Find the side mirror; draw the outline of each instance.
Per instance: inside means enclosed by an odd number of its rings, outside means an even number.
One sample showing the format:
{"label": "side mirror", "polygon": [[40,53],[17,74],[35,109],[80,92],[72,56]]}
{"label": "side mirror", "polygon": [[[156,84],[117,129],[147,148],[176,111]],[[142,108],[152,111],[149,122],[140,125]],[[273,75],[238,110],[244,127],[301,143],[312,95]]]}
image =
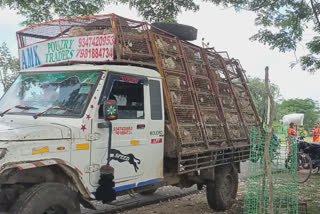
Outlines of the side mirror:
{"label": "side mirror", "polygon": [[112,120],[116,120],[118,117],[118,109],[117,102],[114,100],[108,100],[104,101],[103,107],[103,111],[104,119],[108,121]]}

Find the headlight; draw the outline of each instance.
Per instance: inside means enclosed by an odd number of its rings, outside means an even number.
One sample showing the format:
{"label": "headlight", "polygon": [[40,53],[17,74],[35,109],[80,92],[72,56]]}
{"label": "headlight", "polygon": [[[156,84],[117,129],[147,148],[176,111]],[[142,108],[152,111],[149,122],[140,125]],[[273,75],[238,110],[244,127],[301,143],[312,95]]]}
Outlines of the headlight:
{"label": "headlight", "polygon": [[4,148],[0,149],[0,160],[4,158],[8,150]]}

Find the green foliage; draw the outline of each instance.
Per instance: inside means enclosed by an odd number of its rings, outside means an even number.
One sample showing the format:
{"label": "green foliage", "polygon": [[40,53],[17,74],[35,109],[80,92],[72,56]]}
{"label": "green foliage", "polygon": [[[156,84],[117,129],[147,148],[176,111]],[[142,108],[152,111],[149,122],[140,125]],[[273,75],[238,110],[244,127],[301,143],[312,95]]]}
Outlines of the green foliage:
{"label": "green foliage", "polygon": [[11,55],[11,54],[6,44],[7,43],[2,43],[2,45],[0,47],[0,82],[2,85],[5,92],[11,85],[16,78],[17,77],[17,73],[19,69],[19,63],[17,58]]}
{"label": "green foliage", "polygon": [[282,51],[295,50],[297,42],[301,41],[303,32],[307,27],[307,22],[311,21],[313,13],[311,8],[306,1],[286,0],[263,0],[265,1],[257,0],[230,0],[226,1],[222,0],[212,0],[214,3],[227,6],[232,6],[255,12],[257,15],[255,23],[262,28],[258,33],[253,36],[251,40],[257,40],[271,46],[271,48],[278,48]]}
{"label": "green foliage", "polygon": [[[304,113],[305,117],[304,118],[304,127],[300,127],[299,133],[303,133],[306,135],[312,130],[314,123],[319,120],[320,116],[320,108],[319,104],[315,101],[311,99],[296,99],[282,100],[278,85],[270,84],[271,88],[271,92],[274,98],[276,106],[276,115],[275,119],[273,123],[273,127],[277,133],[286,133],[286,128],[279,130],[279,128],[282,129],[283,127],[279,122],[284,115],[292,113]],[[257,78],[249,78],[248,85],[251,94],[257,110],[259,115],[262,119],[263,122],[265,122],[267,113],[267,103],[265,91],[264,86],[264,80]]]}
{"label": "green foliage", "polygon": [[311,72],[314,72],[320,68],[320,59],[318,56],[320,53],[320,36],[315,36],[312,41],[307,43],[307,46],[311,53],[305,56],[301,57],[301,59],[300,59],[302,63],[303,69],[308,70]]}
{"label": "green foliage", "polygon": [[119,3],[128,4],[131,8],[135,8],[146,20],[151,22],[158,21],[172,22],[176,22],[176,18],[178,14],[184,10],[188,10],[195,11],[199,10],[199,5],[193,0],[177,0],[173,1],[163,0],[107,0],[107,3],[114,3],[118,4]]}
{"label": "green foliage", "polygon": [[[316,34],[320,34],[320,23],[319,19],[320,3],[314,0],[307,1],[287,0],[219,0],[210,0],[217,4],[227,6],[227,7],[234,6],[237,10],[239,8],[255,12],[257,16],[255,22],[256,25],[260,27],[259,31],[254,35],[250,39],[270,46],[271,49],[278,49],[282,52],[291,51],[295,51],[298,44],[302,41],[304,32],[313,24],[313,30]],[[310,54],[301,57],[299,62],[301,63],[303,69],[313,73],[320,68],[320,41],[319,36],[316,36],[310,41],[306,45],[310,52]]]}
{"label": "green foliage", "polygon": [[0,7],[8,7],[11,9],[17,10],[19,14],[25,17],[25,21],[21,24],[30,25],[53,19],[54,16],[64,17],[88,15],[97,13],[104,9],[105,5],[116,4],[128,4],[131,8],[135,8],[147,21],[161,21],[174,22],[178,14],[184,10],[190,10],[195,11],[199,10],[199,5],[193,0],[178,0],[174,1],[160,0],[31,0],[27,1],[17,0],[0,0]]}
{"label": "green foliage", "polygon": [[[320,11],[320,3],[314,0],[307,1],[287,0],[203,0],[199,1],[191,0],[93,0],[31,0],[27,1],[17,0],[0,0],[0,7],[8,7],[17,11],[26,18],[23,24],[28,25],[50,20],[55,16],[63,17],[83,15],[88,15],[100,12],[106,5],[115,4],[126,4],[137,10],[140,15],[150,22],[158,21],[175,22],[178,14],[183,11],[199,11],[199,2],[209,2],[215,5],[220,5],[226,7],[234,7],[236,11],[246,10],[256,12],[255,24],[260,27],[257,33],[253,35],[250,39],[254,41],[258,41],[264,44],[269,45],[271,49],[278,49],[283,52],[296,50],[298,43],[302,41],[305,30],[310,26],[310,22],[314,23],[314,32],[319,35],[320,29],[319,13]],[[306,44],[308,49],[310,50],[310,54],[303,56],[300,60],[303,69],[313,72],[320,68],[320,40],[319,36],[315,36],[311,41]]]}
{"label": "green foliage", "polygon": [[100,12],[104,8],[105,2],[104,0],[31,0],[27,1],[19,0],[0,0],[0,7],[8,7],[11,9],[17,10],[19,14],[25,17],[25,21],[21,24],[30,25],[53,19],[54,16],[64,17],[84,15],[89,15]]}
{"label": "green foliage", "polygon": [[298,131],[299,135],[302,134],[305,136],[308,136],[308,131],[303,127],[298,127]]}
{"label": "green foliage", "polygon": [[320,108],[318,103],[311,99],[291,99],[283,101],[281,104],[278,105],[276,117],[277,120],[280,120],[284,115],[292,113],[304,113],[304,129],[309,132],[311,131],[314,125],[314,122],[318,121],[318,120],[320,116]]}
{"label": "green foliage", "polygon": [[[259,115],[262,119],[262,121],[266,121],[267,109],[267,98],[265,90],[264,80],[262,80],[258,78],[249,78],[248,81],[248,87],[252,96],[255,105]],[[276,85],[271,83],[270,86],[272,95],[276,103],[278,102],[281,97],[279,87]]]}

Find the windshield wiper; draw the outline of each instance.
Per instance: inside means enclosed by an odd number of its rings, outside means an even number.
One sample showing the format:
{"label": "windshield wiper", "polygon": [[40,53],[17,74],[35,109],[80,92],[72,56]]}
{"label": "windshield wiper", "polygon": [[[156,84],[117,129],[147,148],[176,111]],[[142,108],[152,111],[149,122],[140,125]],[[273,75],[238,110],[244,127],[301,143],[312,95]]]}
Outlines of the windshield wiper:
{"label": "windshield wiper", "polygon": [[18,105],[17,104],[14,108],[22,109],[27,110],[34,109],[38,109],[38,108],[30,106]]}
{"label": "windshield wiper", "polygon": [[39,112],[34,115],[33,116],[34,119],[36,119],[45,113],[50,110],[56,109],[59,110],[72,111],[72,109],[70,109],[60,106],[53,106],[55,107],[50,107],[45,110],[41,112]]}
{"label": "windshield wiper", "polygon": [[26,110],[34,109],[38,109],[38,108],[30,106],[18,105],[15,106],[6,110],[1,113],[0,114],[1,117],[5,116],[3,115],[15,108]]}

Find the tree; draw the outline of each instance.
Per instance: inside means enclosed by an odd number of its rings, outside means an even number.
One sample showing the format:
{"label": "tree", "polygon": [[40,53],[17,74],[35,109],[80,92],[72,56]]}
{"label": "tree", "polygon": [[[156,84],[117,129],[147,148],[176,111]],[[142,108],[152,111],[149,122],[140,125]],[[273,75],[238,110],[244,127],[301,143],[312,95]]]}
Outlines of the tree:
{"label": "tree", "polygon": [[[267,97],[265,91],[265,85],[264,80],[262,80],[258,78],[250,78],[249,76],[248,81],[248,87],[252,96],[255,105],[258,113],[264,123],[266,121],[267,107]],[[271,96],[272,94],[273,99],[277,102],[281,99],[280,88],[276,85],[271,83],[270,86]],[[275,106],[277,105],[277,103],[276,104],[275,102]]]}
{"label": "tree", "polygon": [[[315,34],[314,38],[305,44],[310,52],[309,54],[300,58],[300,62],[303,69],[313,72],[320,68],[320,22],[319,18],[320,8],[320,2],[313,0],[308,1],[302,0],[202,0],[205,2],[211,2],[216,5],[221,5],[227,7],[233,6],[237,11],[246,10],[255,12],[257,16],[255,20],[255,24],[260,27],[259,31],[249,39],[254,41],[258,41],[266,45],[269,45],[271,49],[278,49],[282,52],[293,51],[297,50],[297,45],[302,41],[304,32],[313,24],[313,30]],[[171,21],[175,19],[178,14],[182,9],[195,11],[199,10],[199,6],[193,0],[175,1],[157,0],[153,1],[149,0],[122,0],[114,2],[126,3],[136,8],[142,16],[149,20]]]}
{"label": "tree", "polygon": [[[107,3],[113,3],[117,4],[119,3],[128,4],[130,8],[135,8],[146,20],[151,22],[158,21],[172,22],[176,22],[177,15],[183,10],[190,11],[198,11],[201,7],[193,0],[170,0],[172,1],[164,0],[107,0]],[[203,0],[201,1],[207,1]]]}
{"label": "tree", "polygon": [[304,118],[304,127],[307,131],[311,130],[315,122],[319,120],[320,116],[320,109],[319,104],[315,101],[311,99],[290,99],[284,101],[280,104],[278,105],[277,110],[277,120],[281,120],[284,115],[292,113],[304,113],[305,117]]}
{"label": "tree", "polygon": [[3,87],[3,90],[6,91],[11,85],[16,78],[19,70],[19,63],[17,58],[11,55],[11,54],[5,42],[4,41],[0,47],[0,81]]}
{"label": "tree", "polygon": [[165,21],[174,22],[179,12],[183,10],[191,10],[195,11],[199,10],[199,5],[194,2],[194,0],[174,0],[170,1],[164,0],[31,0],[27,1],[17,0],[0,0],[0,7],[2,8],[7,7],[16,11],[21,15],[25,17],[25,21],[21,24],[30,25],[40,23],[40,22],[52,20],[54,16],[64,17],[90,15],[97,13],[104,9],[104,5],[117,4],[127,4],[131,7],[136,8],[139,13],[148,21]]}
{"label": "tree", "polygon": [[38,23],[45,21],[52,20],[54,16],[64,17],[75,16],[79,16],[88,15],[100,12],[104,7],[106,1],[102,0],[31,0],[27,1],[19,0],[0,0],[0,7],[9,7],[10,9],[17,10],[18,14],[19,14],[25,17],[25,21],[21,24],[30,25]]}
{"label": "tree", "polygon": [[258,41],[264,44],[269,45],[271,49],[278,48],[281,52],[294,51],[297,49],[297,45],[303,40],[303,33],[311,26],[313,26],[313,30],[315,34],[314,38],[310,41],[306,43],[306,45],[310,52],[308,55],[301,57],[299,62],[301,63],[303,69],[313,72],[320,68],[320,38],[319,34],[320,30],[319,12],[320,8],[320,4],[315,0],[307,1],[303,0],[229,0],[210,0],[217,4],[222,4],[226,6],[233,6],[239,10],[243,9],[255,12],[257,16],[255,20],[255,24],[260,27],[259,31],[251,37],[251,40]]}
{"label": "tree", "polygon": [[[204,2],[210,2],[215,5],[221,5],[227,7],[234,7],[237,11],[246,10],[255,12],[257,16],[254,23],[261,28],[251,39],[269,45],[271,49],[277,48],[283,52],[296,50],[298,44],[302,41],[305,30],[312,24],[315,35],[313,39],[305,44],[311,53],[300,58],[303,69],[313,72],[320,68],[320,22],[319,18],[320,4],[317,0],[304,1],[306,0],[201,0]],[[17,10],[19,14],[23,15],[26,19],[23,24],[28,25],[50,20],[55,16],[64,17],[82,15],[88,15],[100,12],[105,5],[114,4],[126,4],[137,9],[138,12],[148,21],[164,21],[175,22],[177,15],[184,10],[199,11],[199,1],[193,0],[173,0],[169,1],[165,0],[31,0],[27,1],[17,0],[0,0],[0,7],[7,7]]]}

